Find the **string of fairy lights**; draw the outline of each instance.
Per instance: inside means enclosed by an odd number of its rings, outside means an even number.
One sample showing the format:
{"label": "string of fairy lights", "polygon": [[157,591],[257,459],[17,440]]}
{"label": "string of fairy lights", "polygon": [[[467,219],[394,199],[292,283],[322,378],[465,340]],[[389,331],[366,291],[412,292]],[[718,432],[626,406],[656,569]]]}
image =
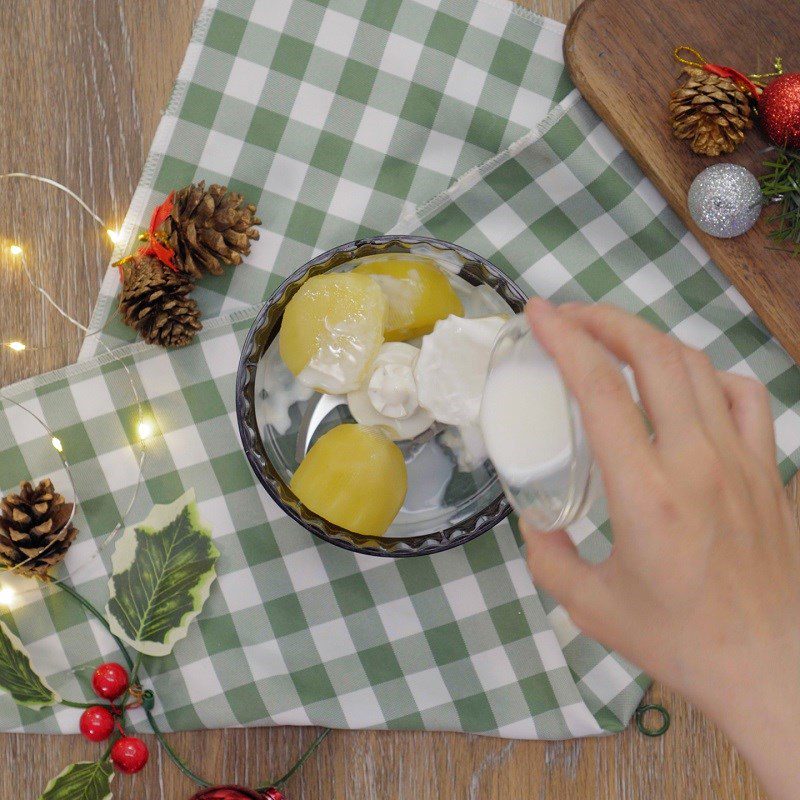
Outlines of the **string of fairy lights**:
{"label": "string of fairy lights", "polygon": [[[119,520],[110,532],[101,537],[95,553],[70,572],[69,576],[49,581],[50,585],[64,583],[68,577],[73,579],[92,564],[126,526],[126,521],[133,508],[144,480],[144,464],[147,451],[146,444],[156,431],[154,419],[145,412],[133,373],[127,361],[120,357],[100,339],[100,345],[109,357],[120,364],[128,380],[136,409],[135,441],[130,444],[138,448],[136,481],[129,500]],[[0,400],[10,404],[33,418],[44,430],[61,462],[71,488],[73,507],[67,525],[72,522],[80,502],[72,467],[61,439],[42,417],[24,404],[12,398],[0,389]],[[7,247],[7,254],[17,261],[26,280],[39,295],[64,318],[88,337],[100,334],[104,327],[92,330],[70,315],[36,279],[29,268],[23,247],[15,242]],[[121,231],[108,225],[81,197],[66,186],[47,177],[22,172],[0,173],[0,179],[19,179],[36,181],[54,187],[75,201],[84,209],[113,244],[117,244],[124,238]],[[17,602],[21,595],[38,591],[38,584],[34,581],[30,590],[24,591],[5,580],[0,583],[0,605],[11,607]],[[17,355],[44,349],[38,346],[30,346],[19,338],[0,342],[2,347]],[[0,569],[0,576],[14,575],[32,557],[10,568]],[[36,556],[46,552],[46,548]]]}

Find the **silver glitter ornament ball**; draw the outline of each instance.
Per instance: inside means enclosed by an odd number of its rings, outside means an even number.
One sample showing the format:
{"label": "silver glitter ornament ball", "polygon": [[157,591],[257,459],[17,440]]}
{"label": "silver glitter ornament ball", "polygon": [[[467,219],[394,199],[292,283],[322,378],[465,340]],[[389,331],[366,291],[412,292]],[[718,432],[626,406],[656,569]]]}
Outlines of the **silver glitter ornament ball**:
{"label": "silver glitter ornament ball", "polygon": [[710,166],[697,175],[691,185],[688,195],[688,206],[692,218],[703,231],[718,238],[729,238],[738,236],[746,232],[754,225],[762,210],[762,194],[760,186],[754,175],[745,168],[734,164],[724,163]]}

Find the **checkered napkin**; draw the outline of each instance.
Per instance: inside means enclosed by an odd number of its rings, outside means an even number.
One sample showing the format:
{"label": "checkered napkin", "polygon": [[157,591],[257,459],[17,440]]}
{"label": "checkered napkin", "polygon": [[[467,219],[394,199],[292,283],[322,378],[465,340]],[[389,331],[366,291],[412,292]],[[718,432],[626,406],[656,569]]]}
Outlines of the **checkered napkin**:
{"label": "checkered napkin", "polygon": [[[561,607],[531,585],[512,522],[462,547],[433,557],[394,561],[358,556],[319,542],[283,514],[254,482],[237,440],[234,409],[235,361],[254,312],[244,311],[211,322],[192,346],[169,354],[140,344],[117,349],[136,375],[158,428],[146,465],[146,482],[131,519],[193,487],[220,550],[219,579],[202,614],[171,656],[144,663],[160,701],[156,711],[165,727],[186,728],[246,724],[288,724],[461,730],[524,738],[562,738],[619,730],[628,720],[648,681],[637,669],[577,631]],[[787,478],[800,464],[800,372],[771,338],[583,102],[573,95],[534,132],[427,204],[403,230],[446,237],[484,252],[530,289],[561,299],[611,299],[707,350],[718,365],[764,379],[772,394],[782,471]],[[106,356],[10,387],[5,392],[49,422],[73,460],[80,503],[77,524],[83,533],[68,554],[66,569],[82,592],[99,605],[105,599],[109,553],[97,554],[97,538],[112,526],[131,495],[135,456],[129,445],[135,417],[128,384],[119,363]],[[115,654],[107,636],[53,588],[22,596],[25,605],[4,616],[32,650],[37,666],[66,697],[88,696],[86,676],[92,665]],[[54,471],[50,439],[14,405],[5,403],[0,412],[0,442],[15,442],[0,453],[0,486],[9,487],[22,475]],[[76,711],[21,711],[7,698],[0,698],[0,718],[5,729],[74,730]],[[570,530],[584,557],[596,560],[608,555],[610,530],[602,508]]]}
{"label": "checkered napkin", "polygon": [[[520,552],[520,543],[509,523],[461,548],[430,557],[394,560],[356,555],[318,541],[283,513],[255,482],[239,443],[234,408],[235,365],[253,313],[246,311],[210,323],[192,346],[169,354],[142,344],[117,349],[143,387],[144,397],[158,430],[148,448],[144,483],[130,518],[143,519],[153,503],[170,501],[193,486],[202,518],[211,528],[219,551],[218,580],[201,615],[169,657],[144,659],[144,668],[158,698],[158,720],[169,729],[268,724],[311,724],[353,728],[412,728],[458,730],[525,738],[561,738],[621,730],[647,683],[635,668],[579,634],[562,611],[537,595]],[[104,356],[5,389],[5,395],[35,411],[57,434],[71,459],[80,503],[75,525],[81,530],[63,568],[82,594],[101,607],[106,598],[110,553],[97,545],[128,503],[136,478],[134,440],[135,414],[126,373],[117,361]],[[20,605],[2,616],[30,648],[36,666],[63,696],[89,699],[88,677],[94,664],[115,656],[113,641],[56,587],[27,589]],[[21,476],[52,473],[57,484],[66,485],[49,438],[33,419],[6,401],[0,408],[0,487],[12,487]],[[0,695],[0,725],[7,730],[75,732],[75,709],[33,711],[17,707],[7,695]],[[597,535],[590,546],[607,553],[608,541]]]}
{"label": "checkered napkin", "polygon": [[[119,348],[140,380],[159,429],[147,461],[145,486],[130,519],[144,518],[152,503],[170,500],[193,486],[220,550],[219,579],[202,614],[169,658],[145,660],[160,702],[156,709],[165,727],[185,728],[248,724],[289,724],[461,730],[525,738],[563,738],[618,730],[628,721],[647,681],[636,669],[578,632],[560,607],[532,586],[511,524],[507,523],[462,548],[432,557],[391,561],[353,555],[318,542],[282,514],[253,481],[235,434],[233,366],[253,312],[243,311],[209,322],[193,346],[169,355],[141,345]],[[783,475],[792,473],[800,460],[800,374],[603,127],[574,94],[533,131],[500,146],[501,153],[474,167],[447,191],[448,176],[439,176],[440,195],[415,211],[412,200],[372,192],[375,203],[400,201],[376,230],[387,229],[404,213],[397,231],[427,233],[457,241],[489,257],[532,290],[559,299],[604,298],[634,310],[709,352],[718,365],[761,377],[773,393]],[[80,590],[99,605],[105,600],[109,553],[96,558],[98,538],[112,526],[129,500],[133,475],[131,391],[117,362],[104,356],[9,388],[7,394],[39,413],[56,431],[75,465],[81,533],[65,564]],[[91,666],[115,653],[101,629],[51,589],[23,596],[25,604],[4,616],[29,646],[40,669],[65,696],[79,698]],[[50,439],[13,405],[3,404],[0,419],[0,488],[10,488],[22,475],[56,473]],[[268,249],[235,272],[229,295],[244,304],[256,295],[234,287],[240,271],[265,292],[295,265],[276,260],[285,247],[293,259],[352,236],[327,241],[317,229],[313,243],[290,236],[286,217],[266,219]],[[497,25],[496,36],[528,31],[527,45],[550,29],[507,8],[457,3],[446,17],[469,16],[473,27]],[[0,695],[0,724],[5,729],[74,731],[76,711],[22,711]],[[585,557],[599,560],[609,553],[609,528],[602,508],[571,531]],[[135,225],[177,180],[173,177],[159,190],[149,188]],[[386,4],[396,23],[409,8],[431,10],[407,0]],[[188,57],[195,70],[206,56],[206,46]],[[385,5],[357,3],[359,15]],[[218,11],[201,34],[208,41]],[[421,27],[405,25],[409,36],[420,36]]]}
{"label": "checkered napkin", "polygon": [[[200,179],[226,184],[257,205],[264,222],[261,238],[244,264],[218,278],[205,277],[196,293],[205,319],[250,306],[269,296],[281,280],[318,252],[359,237],[385,233],[403,215],[447,188],[459,175],[491,158],[536,126],[572,88],[562,62],[563,26],[501,0],[209,0],[202,9],[172,95],[156,135],[112,261],[137,248],[136,235],[147,225],[152,209],[174,189]],[[105,279],[90,327],[105,332],[87,339],[80,358],[102,352],[97,339],[112,347],[135,337],[115,313],[119,276],[112,268]]]}

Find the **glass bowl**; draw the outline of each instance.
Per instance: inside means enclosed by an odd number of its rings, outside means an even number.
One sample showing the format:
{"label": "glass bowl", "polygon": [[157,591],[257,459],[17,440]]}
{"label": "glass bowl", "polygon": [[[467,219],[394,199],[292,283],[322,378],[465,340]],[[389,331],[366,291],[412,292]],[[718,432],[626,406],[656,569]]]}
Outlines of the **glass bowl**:
{"label": "glass bowl", "polygon": [[[467,289],[464,281],[474,287],[478,305],[483,302],[518,314],[524,307],[527,295],[509,278],[489,261],[459,246],[436,239],[411,236],[384,236],[350,242],[321,254],[290,275],[272,295],[254,321],[244,343],[237,376],[236,407],[243,449],[259,482],[286,513],[318,538],[348,550],[376,556],[401,557],[431,554],[462,545],[494,527],[512,511],[490,461],[483,455],[467,467],[453,442],[453,428],[437,424],[413,440],[398,442],[407,464],[409,488],[405,504],[384,537],[373,537],[357,534],[330,523],[305,507],[288,487],[292,476],[305,454],[318,437],[341,422],[352,422],[345,398],[300,391],[278,355],[278,337],[285,306],[309,277],[332,271],[346,271],[357,258],[391,254],[432,257]],[[274,398],[288,391],[294,401],[287,413],[275,410]]]}

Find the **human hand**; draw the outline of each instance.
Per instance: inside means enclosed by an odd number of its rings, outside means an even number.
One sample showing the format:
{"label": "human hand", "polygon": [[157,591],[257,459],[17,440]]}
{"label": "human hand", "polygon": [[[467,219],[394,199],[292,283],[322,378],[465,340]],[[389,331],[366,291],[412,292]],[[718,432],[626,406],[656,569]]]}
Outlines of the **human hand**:
{"label": "human hand", "polygon": [[[642,320],[608,306],[569,305],[557,309],[540,299],[531,300],[526,311],[535,336],[554,358],[578,405],[603,480],[614,537],[611,557],[597,566],[582,560],[566,532],[537,532],[523,528],[533,580],[563,604],[578,628],[617,651],[697,704],[726,731],[753,765],[774,797],[795,797],[800,781],[800,737],[796,723],[800,710],[800,537],[778,474],[772,419],[766,389],[756,381],[716,371],[706,356],[655,330]],[[644,409],[655,434],[652,438],[612,355],[632,368]]]}

